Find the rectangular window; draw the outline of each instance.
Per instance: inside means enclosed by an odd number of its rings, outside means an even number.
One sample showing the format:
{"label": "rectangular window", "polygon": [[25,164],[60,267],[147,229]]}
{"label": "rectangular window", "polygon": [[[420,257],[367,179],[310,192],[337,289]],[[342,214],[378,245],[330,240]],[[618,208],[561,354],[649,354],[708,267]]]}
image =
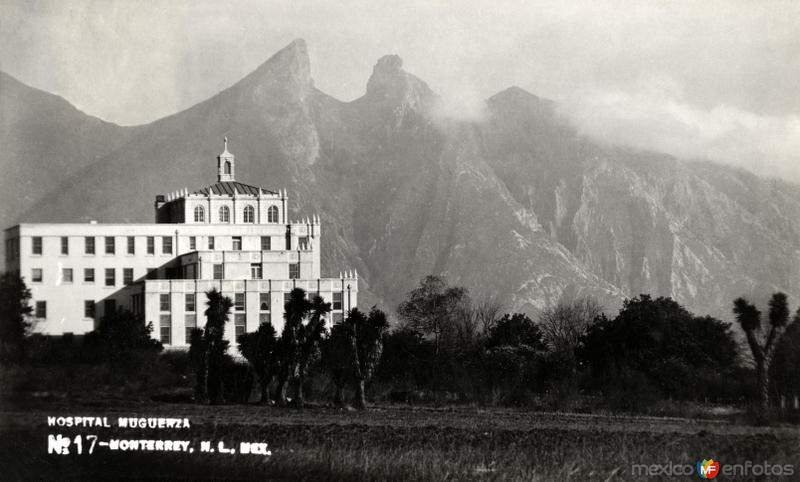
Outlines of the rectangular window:
{"label": "rectangular window", "polygon": [[224,275],[224,273],[223,264],[214,264],[213,267],[213,279],[218,280],[222,280]]}
{"label": "rectangular window", "polygon": [[84,317],[87,318],[95,318],[95,304],[94,300],[85,300],[84,303]]}
{"label": "rectangular window", "polygon": [[132,255],[135,254],[135,237],[131,236],[127,236],[127,253]]}
{"label": "rectangular window", "polygon": [[86,237],[84,238],[85,246],[85,254],[95,255],[95,238],[90,236],[91,237]]}
{"label": "rectangular window", "polygon": [[338,313],[333,313],[333,324],[340,323],[343,321],[343,314],[340,312],[336,312]]}
{"label": "rectangular window", "polygon": [[185,314],[185,320],[184,324],[185,328],[185,343],[190,345],[191,341],[191,336],[192,332],[196,327],[196,314]]}
{"label": "rectangular window", "polygon": [[332,298],[332,309],[335,310],[342,310],[342,292],[334,292]]}
{"label": "rectangular window", "polygon": [[94,283],[95,281],[95,270],[92,268],[85,268],[84,271],[84,282],[90,283]]}
{"label": "rectangular window", "polygon": [[242,239],[240,236],[236,236],[232,238],[232,250],[238,251],[242,250]]}
{"label": "rectangular window", "polygon": [[115,268],[106,268],[105,271],[105,286],[115,286]]}
{"label": "rectangular window", "polygon": [[126,285],[130,285],[133,281],[134,276],[133,273],[133,268],[124,268],[123,271],[123,284]]}
{"label": "rectangular window", "polygon": [[115,254],[115,238],[111,236],[107,236],[106,238],[105,236],[105,253],[108,254]]}
{"label": "rectangular window", "polygon": [[36,237],[32,237],[32,254],[39,255],[41,255],[43,250],[42,245],[42,237],[38,236],[34,236]]}
{"label": "rectangular window", "polygon": [[72,283],[73,281],[73,269],[71,268],[62,268],[62,282],[65,283]]}
{"label": "rectangular window", "polygon": [[172,238],[168,236],[164,236],[163,238],[162,236],[162,253],[165,254],[172,254]]}
{"label": "rectangular window", "polygon": [[171,315],[167,314],[161,314],[159,321],[159,328],[160,340],[162,344],[171,344]]}
{"label": "rectangular window", "polygon": [[253,263],[255,264],[251,264],[251,279],[262,279],[262,265],[259,263]]}
{"label": "rectangular window", "polygon": [[159,301],[160,311],[163,312],[170,312],[170,295],[167,293],[162,293],[159,297]]}
{"label": "rectangular window", "polygon": [[234,317],[235,334],[236,338],[246,333],[246,314],[235,314]]}
{"label": "rectangular window", "polygon": [[185,311],[188,312],[194,312],[195,310],[195,294],[193,293],[187,293],[185,296]]}
{"label": "rectangular window", "polygon": [[302,249],[308,249],[309,238],[308,236],[298,237],[298,245],[302,247]]}
{"label": "rectangular window", "polygon": [[245,294],[243,293],[235,293],[234,298],[234,310],[237,311],[244,311],[245,309]]}
{"label": "rectangular window", "polygon": [[31,278],[32,282],[42,282],[43,280],[43,270],[40,268],[35,268],[33,269],[32,270],[32,274]]}
{"label": "rectangular window", "polygon": [[35,306],[35,317],[38,318],[46,318],[47,316],[47,305],[46,301],[36,301]]}
{"label": "rectangular window", "polygon": [[108,300],[104,300],[104,315],[107,315],[112,314],[116,312],[116,301],[112,299],[106,299]]}
{"label": "rectangular window", "polygon": [[300,277],[300,264],[299,262],[297,263],[290,263],[289,266],[289,279],[299,279]]}
{"label": "rectangular window", "polygon": [[290,301],[291,297],[290,293],[284,293],[284,305]]}
{"label": "rectangular window", "polygon": [[271,250],[271,237],[267,236],[262,236],[261,239],[261,250],[263,251],[267,251]]}
{"label": "rectangular window", "polygon": [[259,322],[260,324],[269,323],[271,320],[271,316],[269,312],[261,312],[263,313],[259,313]]}
{"label": "rectangular window", "polygon": [[214,236],[210,236],[208,239],[208,249],[210,250],[214,250],[215,248],[215,238]]}
{"label": "rectangular window", "polygon": [[270,293],[259,293],[259,310],[263,312],[267,312],[270,311]]}
{"label": "rectangular window", "polygon": [[69,238],[67,237],[61,237],[61,254],[64,255],[68,255],[69,253]]}
{"label": "rectangular window", "polygon": [[190,251],[192,251],[196,250],[196,238],[195,236],[191,236],[189,239],[189,247]]}
{"label": "rectangular window", "polygon": [[147,239],[147,254],[155,254],[155,237],[153,236],[148,236]]}

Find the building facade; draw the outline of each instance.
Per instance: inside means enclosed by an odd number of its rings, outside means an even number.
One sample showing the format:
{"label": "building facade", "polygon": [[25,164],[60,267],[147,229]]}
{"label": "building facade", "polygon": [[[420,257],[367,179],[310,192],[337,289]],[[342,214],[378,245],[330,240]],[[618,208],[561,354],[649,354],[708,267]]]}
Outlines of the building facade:
{"label": "building facade", "polygon": [[217,157],[218,182],[192,192],[185,189],[166,195],[157,195],[155,203],[155,224],[64,223],[19,224],[5,231],[7,269],[20,275],[31,290],[35,332],[54,335],[87,333],[96,327],[97,320],[110,311],[124,308],[141,315],[154,326],[153,336],[170,346],[182,346],[188,343],[191,329],[204,326],[205,293],[214,287],[234,301],[231,327],[225,331],[231,341],[239,334],[256,330],[260,323],[270,321],[279,332],[283,325],[284,303],[293,287],[303,288],[312,296],[318,294],[332,304],[333,322],[357,305],[358,285],[357,273],[351,271],[334,278],[322,278],[320,262],[321,222],[317,216],[291,221],[287,219],[287,192],[268,190],[235,181],[235,157],[228,151],[226,138],[224,152]]}

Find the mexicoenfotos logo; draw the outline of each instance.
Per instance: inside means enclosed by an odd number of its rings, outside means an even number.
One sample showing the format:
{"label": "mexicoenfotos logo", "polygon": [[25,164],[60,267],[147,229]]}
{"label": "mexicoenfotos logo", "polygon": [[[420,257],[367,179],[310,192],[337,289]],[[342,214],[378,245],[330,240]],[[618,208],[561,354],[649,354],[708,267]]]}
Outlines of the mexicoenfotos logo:
{"label": "mexicoenfotos logo", "polygon": [[696,465],[697,474],[703,479],[711,479],[715,478],[718,474],[720,470],[720,465],[719,461],[715,461],[712,459],[703,459],[702,461],[698,461]]}

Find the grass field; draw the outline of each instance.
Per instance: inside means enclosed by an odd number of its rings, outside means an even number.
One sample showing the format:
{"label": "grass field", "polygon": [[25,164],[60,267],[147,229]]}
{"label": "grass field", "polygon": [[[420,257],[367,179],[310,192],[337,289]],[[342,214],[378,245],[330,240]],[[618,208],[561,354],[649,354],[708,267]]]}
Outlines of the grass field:
{"label": "grass field", "polygon": [[[713,420],[530,412],[507,409],[453,408],[426,408],[399,406],[379,406],[365,412],[342,411],[319,406],[301,410],[254,406],[208,406],[101,399],[31,401],[4,402],[0,414],[0,457],[3,480],[128,479],[292,480],[634,480],[632,464],[695,464],[698,459],[713,458],[727,464],[749,461],[800,465],[800,430],[796,427],[754,427]],[[71,435],[94,433],[101,438],[187,439],[196,447],[204,440],[236,447],[240,441],[268,442],[272,456],[257,455],[196,453],[113,452],[98,447],[93,454],[47,455],[47,434]],[[107,416],[114,426],[118,416],[189,418],[190,429],[48,428],[47,416]]]}

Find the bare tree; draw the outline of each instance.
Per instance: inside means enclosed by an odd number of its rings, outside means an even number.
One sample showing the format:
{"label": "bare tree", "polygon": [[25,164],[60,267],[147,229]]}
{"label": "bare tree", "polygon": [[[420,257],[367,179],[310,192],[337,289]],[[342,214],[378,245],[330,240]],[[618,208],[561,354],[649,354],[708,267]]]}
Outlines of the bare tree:
{"label": "bare tree", "polygon": [[580,340],[597,316],[602,313],[602,306],[593,298],[585,296],[572,299],[561,299],[556,305],[546,309],[539,315],[539,322],[543,335],[543,340],[550,350],[559,352],[568,351],[574,351]]}
{"label": "bare tree", "polygon": [[475,320],[480,328],[482,334],[488,334],[502,316],[502,306],[498,300],[492,297],[485,297],[477,303],[473,304],[472,308]]}

